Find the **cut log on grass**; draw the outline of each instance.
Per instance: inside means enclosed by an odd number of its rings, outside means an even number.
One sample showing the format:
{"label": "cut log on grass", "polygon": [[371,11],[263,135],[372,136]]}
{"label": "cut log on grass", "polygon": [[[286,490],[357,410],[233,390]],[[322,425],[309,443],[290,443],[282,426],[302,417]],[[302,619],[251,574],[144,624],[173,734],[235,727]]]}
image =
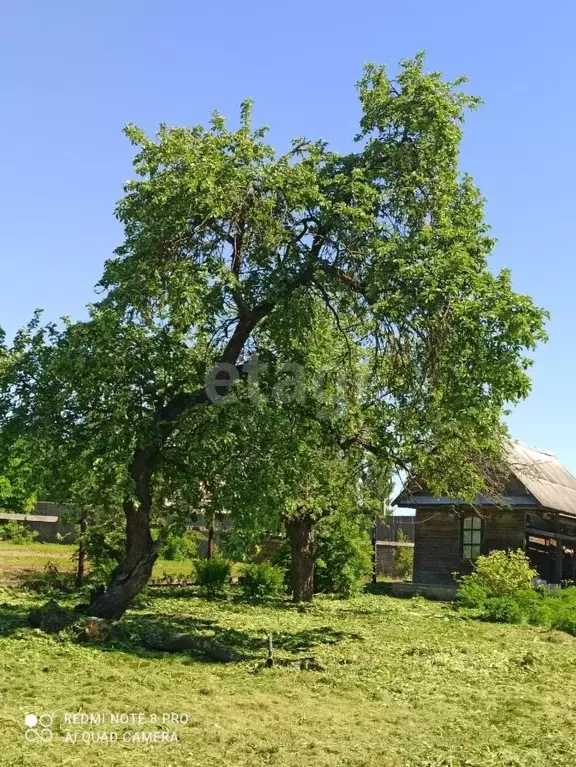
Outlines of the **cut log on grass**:
{"label": "cut log on grass", "polygon": [[228,647],[211,638],[198,635],[194,635],[185,633],[178,633],[162,637],[144,637],[143,644],[148,648],[168,652],[181,652],[189,650],[197,651],[218,662],[237,662],[245,660],[245,657]]}

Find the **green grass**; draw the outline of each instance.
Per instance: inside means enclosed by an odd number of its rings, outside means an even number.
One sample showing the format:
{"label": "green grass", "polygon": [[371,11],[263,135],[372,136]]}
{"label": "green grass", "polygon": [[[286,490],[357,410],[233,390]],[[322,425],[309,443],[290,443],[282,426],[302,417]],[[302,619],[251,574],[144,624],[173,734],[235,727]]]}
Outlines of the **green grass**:
{"label": "green grass", "polygon": [[[48,563],[55,564],[61,572],[71,572],[75,570],[74,555],[76,551],[76,545],[53,543],[38,543],[16,544],[0,541],[0,583],[10,584],[21,580],[24,575],[32,573],[41,573]],[[153,578],[160,578],[165,575],[174,576],[184,575],[189,576],[191,572],[191,563],[186,561],[172,561],[160,559],[154,566]]]}
{"label": "green grass", "polygon": [[63,557],[70,557],[76,549],[75,545],[59,543],[36,543],[17,544],[4,541],[0,541],[0,559],[4,554],[15,553],[21,553],[35,557],[45,558],[50,556]]}
{"label": "green grass", "polygon": [[[25,627],[26,609],[39,598],[26,592],[4,589],[0,595],[0,763],[8,765],[120,766],[189,765],[224,767],[377,765],[381,767],[512,767],[538,765],[574,765],[576,758],[574,724],[576,713],[576,637],[539,628],[488,624],[466,620],[448,605],[367,594],[347,601],[321,597],[304,613],[286,603],[246,605],[233,590],[227,600],[207,602],[190,590],[185,597],[170,598],[167,590],[155,590],[122,620],[123,637],[103,646],[80,646],[61,636],[49,636]],[[170,744],[71,744],[60,741],[66,729],[62,720],[65,711],[160,714],[169,712],[189,714],[189,724],[173,726],[180,740]],[[143,650],[137,638],[160,625],[212,635],[249,656],[248,662],[216,665],[190,653],[167,655]],[[256,663],[266,657],[266,632],[273,631],[278,655],[289,659],[313,655],[327,665],[326,672],[303,672],[281,667],[254,673]],[[48,746],[25,742],[23,720],[26,713],[53,712],[55,738]]]}

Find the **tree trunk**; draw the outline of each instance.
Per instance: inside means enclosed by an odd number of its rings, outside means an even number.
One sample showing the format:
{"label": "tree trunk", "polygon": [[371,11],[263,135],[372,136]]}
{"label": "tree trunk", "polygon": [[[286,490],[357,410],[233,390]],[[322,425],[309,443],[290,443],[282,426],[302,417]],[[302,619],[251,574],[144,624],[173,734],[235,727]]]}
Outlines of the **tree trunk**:
{"label": "tree trunk", "polygon": [[156,560],[158,556],[157,545],[152,538],[150,526],[150,517],[152,502],[152,491],[151,487],[153,461],[157,453],[155,447],[136,452],[131,469],[131,473],[135,481],[137,503],[132,499],[126,499],[123,506],[126,522],[126,546],[124,559],[114,572],[110,583],[104,593],[95,596],[90,606],[90,616],[111,619],[119,619],[128,608],[132,600],[148,583]]}
{"label": "tree trunk", "polygon": [[87,507],[83,507],[79,522],[78,562],[77,564],[76,583],[76,588],[80,589],[84,583],[85,565],[86,554],[85,545],[85,536],[87,528]]}
{"label": "tree trunk", "polygon": [[207,545],[207,551],[206,558],[209,559],[213,558],[215,554],[215,536],[214,523],[215,522],[211,521],[208,528]]}
{"label": "tree trunk", "polygon": [[314,590],[314,576],[316,547],[314,525],[314,520],[308,516],[294,517],[286,519],[285,524],[291,548],[291,578],[293,598],[294,603],[312,601]]}
{"label": "tree trunk", "polygon": [[377,520],[378,519],[374,518],[371,541],[372,547],[372,566],[371,581],[373,585],[377,584],[378,565],[377,558]]}

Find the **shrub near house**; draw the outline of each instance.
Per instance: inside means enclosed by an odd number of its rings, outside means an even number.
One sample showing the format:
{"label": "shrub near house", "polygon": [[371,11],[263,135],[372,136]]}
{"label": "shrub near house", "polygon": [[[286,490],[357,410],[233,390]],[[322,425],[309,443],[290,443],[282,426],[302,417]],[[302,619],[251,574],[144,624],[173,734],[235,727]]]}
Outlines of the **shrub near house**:
{"label": "shrub near house", "polygon": [[487,556],[480,556],[475,564],[474,572],[458,579],[457,601],[461,608],[475,609],[477,618],[489,621],[518,624],[523,623],[542,626],[567,632],[576,636],[576,587],[551,590],[533,587],[537,574],[531,567],[529,559],[522,550],[508,552],[496,551]]}

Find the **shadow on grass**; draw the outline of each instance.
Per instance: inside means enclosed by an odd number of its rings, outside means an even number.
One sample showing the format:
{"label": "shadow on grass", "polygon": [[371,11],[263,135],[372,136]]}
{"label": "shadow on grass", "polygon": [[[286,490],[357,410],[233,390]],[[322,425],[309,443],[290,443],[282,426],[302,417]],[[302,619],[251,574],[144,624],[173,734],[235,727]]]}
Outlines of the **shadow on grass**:
{"label": "shadow on grass", "polygon": [[304,652],[312,649],[318,646],[326,646],[339,644],[341,642],[349,639],[362,640],[363,636],[353,633],[348,633],[333,629],[332,627],[326,626],[297,632],[289,633],[284,633],[274,637],[274,646],[282,650],[290,652]]}
{"label": "shadow on grass", "polygon": [[[97,652],[120,652],[147,658],[164,658],[168,653],[147,646],[148,640],[162,638],[171,634],[186,633],[208,637],[240,654],[247,660],[264,660],[268,651],[268,632],[264,629],[242,630],[220,625],[216,619],[201,618],[167,610],[152,613],[149,603],[140,607],[136,606],[117,623],[117,633],[102,643],[87,643],[85,647]],[[334,645],[346,640],[360,637],[334,629],[330,625],[301,630],[273,632],[273,643],[275,651],[288,654],[310,653],[316,647]],[[29,608],[14,604],[2,603],[0,607],[0,637],[7,637],[20,629],[28,627]],[[182,653],[169,653],[177,657],[186,657],[205,662],[213,662],[198,652],[188,650]],[[283,600],[265,603],[272,609],[291,609],[293,605]],[[191,596],[198,597],[198,592],[183,588],[177,590],[177,597]],[[175,596],[174,590],[154,589],[152,595],[159,591],[158,596]],[[62,592],[61,599],[70,603],[70,592]],[[70,629],[65,629],[69,634],[73,642],[74,632]],[[55,594],[50,594],[54,599],[59,597]]]}
{"label": "shadow on grass", "polygon": [[[268,634],[265,630],[249,632],[219,625],[216,621],[185,616],[152,613],[132,614],[124,617],[119,626],[121,634],[112,639],[105,645],[99,646],[99,649],[119,650],[149,657],[162,657],[165,653],[155,650],[147,649],[144,645],[148,637],[166,635],[172,633],[188,633],[206,636],[244,656],[248,660],[262,660],[266,658],[268,649]],[[337,644],[348,639],[361,637],[336,630],[329,626],[325,626],[299,631],[273,632],[273,646],[276,651],[293,654],[308,652],[317,647]],[[186,651],[195,657],[204,660],[201,654],[190,651]]]}
{"label": "shadow on grass", "polygon": [[18,605],[4,603],[0,603],[0,637],[8,637],[16,631],[20,629],[28,626],[28,614],[29,610]]}

